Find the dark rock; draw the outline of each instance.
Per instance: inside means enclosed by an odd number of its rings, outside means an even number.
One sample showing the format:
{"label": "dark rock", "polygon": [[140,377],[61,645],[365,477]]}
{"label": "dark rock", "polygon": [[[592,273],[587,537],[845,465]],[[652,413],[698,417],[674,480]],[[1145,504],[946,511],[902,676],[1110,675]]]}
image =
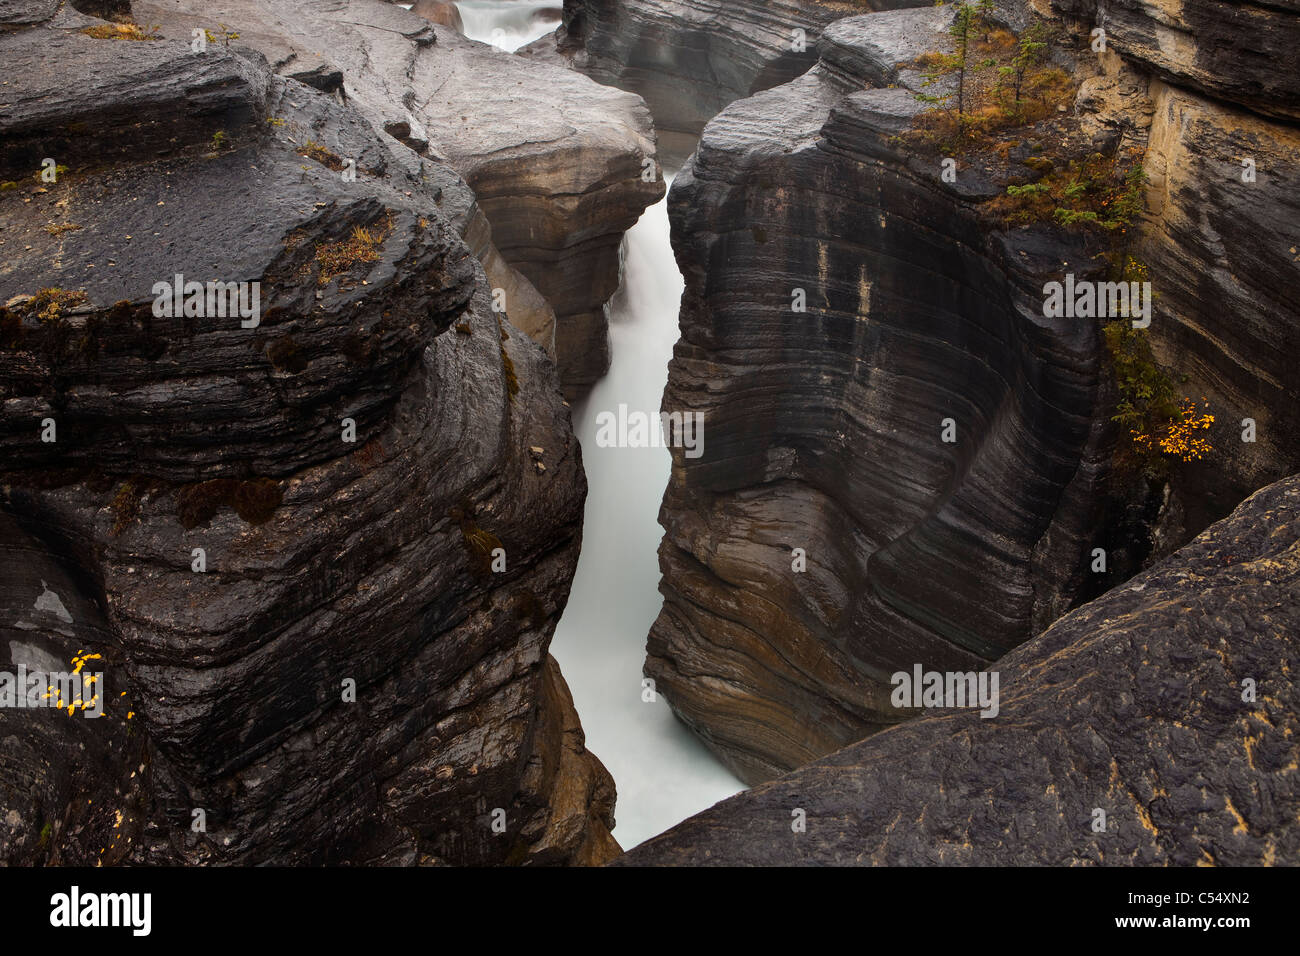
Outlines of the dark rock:
{"label": "dark rock", "polygon": [[[1300,776],[1296,771],[1300,694],[1293,670],[1300,630],[1300,477],[1264,488],[1180,552],[1116,590],[1062,618],[1038,638],[1012,651],[990,669],[1000,673],[1000,713],[988,720],[972,709],[938,709],[719,804],[618,858],[621,865],[1280,865],[1300,859]],[[806,832],[792,832],[792,813],[806,813]],[[1105,812],[1105,832],[1094,832],[1098,809]]]}
{"label": "dark rock", "polygon": [[[817,61],[816,44],[823,29],[831,22],[852,14],[888,8],[930,5],[920,0],[646,0],[564,0],[564,24],[558,39],[561,52],[571,57],[575,67],[598,81],[640,94],[653,113],[663,159],[676,167],[691,153],[705,124],[731,102],[786,82],[808,71]],[[538,45],[556,42],[544,37]]]}
{"label": "dark rock", "polygon": [[[259,55],[218,44],[199,57],[182,40],[112,43],[113,57],[47,27],[0,37],[8,52],[63,43],[89,112],[78,146],[98,162],[72,162],[58,183],[8,190],[0,301],[12,303],[4,323],[2,561],[26,570],[4,576],[2,627],[25,629],[42,578],[79,626],[23,638],[54,657],[102,646],[112,690],[126,689],[136,737],[109,721],[24,723],[0,710],[6,780],[23,780],[23,792],[0,790],[6,853],[21,862],[96,863],[114,821],[66,809],[88,787],[92,805],[129,805],[129,840],[106,863],[598,863],[612,854],[612,780],[589,752],[547,647],[576,566],[586,482],[552,363],[543,351],[492,310],[491,287],[469,244],[486,228],[471,191],[445,161],[418,155],[377,130],[386,118],[269,71]],[[236,318],[154,318],[151,286],[176,274],[262,282],[262,324],[245,329]],[[220,109],[173,117],[197,69],[227,78],[201,101],[249,103],[242,125],[219,126]],[[113,152],[125,103],[172,134],[162,155]],[[34,142],[67,119],[24,94],[18,120]],[[58,421],[58,442],[40,441],[41,417]],[[548,449],[546,473],[534,469],[530,446]],[[343,157],[356,159],[355,182],[340,175]],[[137,750],[147,756],[148,779],[136,779]],[[502,547],[507,564],[498,574],[490,546]],[[344,439],[344,417],[355,420],[356,441]],[[199,809],[207,830],[191,829]]]}
{"label": "dark rock", "polygon": [[[486,244],[472,244],[485,263],[496,255],[522,276],[495,268],[492,287],[506,290],[507,311],[545,346],[554,348],[563,386],[573,398],[602,376],[610,363],[604,305],[618,287],[622,235],[663,192],[650,116],[639,98],[595,83],[567,68],[517,57],[465,38],[456,31],[379,0],[357,0],[344,6],[325,0],[306,2],[237,0],[221,7],[223,22],[240,37],[235,43],[259,50],[281,74],[317,68],[343,72],[345,94],[395,138],[412,149],[449,162],[471,186],[491,228]],[[136,0],[137,17],[161,25],[164,35],[187,39],[192,28],[210,25],[215,12],[207,2]]]}
{"label": "dark rock", "polygon": [[[707,126],[699,150],[674,183],[670,199],[674,247],[686,281],[680,328],[664,409],[704,414],[704,456],[691,460],[678,450],[661,514],[664,607],[650,634],[646,670],[675,710],[740,778],[753,782],[775,776],[896,722],[887,675],[916,661],[938,671],[980,668],[1039,631],[1078,598],[1084,579],[1110,433],[1099,337],[1095,324],[1042,318],[1042,285],[1049,276],[1098,274],[1089,246],[1049,229],[991,230],[977,210],[988,184],[954,188],[940,181],[938,168],[899,151],[893,117],[908,113],[906,90],[860,90],[921,50],[941,48],[950,11],[924,8],[840,20],[821,39],[825,64],[791,83],[732,105]],[[806,554],[807,573],[794,572],[795,548]],[[941,440],[946,418],[955,422],[955,442]],[[793,310],[801,289],[807,312]]]}
{"label": "dark rock", "polygon": [[1300,40],[1300,18],[1293,2],[1256,4],[1230,0],[1183,0],[1176,7],[1153,0],[1050,0],[1050,9],[1083,22],[1083,33],[1094,25],[1105,29],[1107,48],[1173,84],[1263,115],[1293,121],[1300,119],[1300,75],[1289,65]]}

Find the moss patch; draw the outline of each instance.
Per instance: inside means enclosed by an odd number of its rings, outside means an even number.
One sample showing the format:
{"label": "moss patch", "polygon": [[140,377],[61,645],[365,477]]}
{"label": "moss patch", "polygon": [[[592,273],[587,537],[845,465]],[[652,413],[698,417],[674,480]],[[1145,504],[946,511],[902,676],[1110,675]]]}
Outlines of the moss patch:
{"label": "moss patch", "polygon": [[181,525],[188,530],[208,523],[224,505],[231,507],[241,519],[250,524],[259,525],[270,519],[283,500],[283,491],[279,482],[269,478],[257,478],[244,481],[233,479],[215,479],[183,487],[177,494],[177,516]]}
{"label": "moss patch", "polygon": [[334,171],[341,171],[346,165],[340,156],[314,140],[309,139],[297,150],[298,154],[308,158]]}
{"label": "moss patch", "polygon": [[490,575],[494,549],[503,548],[501,540],[495,535],[481,528],[474,519],[474,505],[467,500],[463,500],[460,505],[451,509],[449,514],[452,519],[458,522],[471,569],[476,574],[483,576]]}
{"label": "moss patch", "polygon": [[97,39],[136,41],[158,41],[163,39],[158,33],[158,27],[152,27],[147,31],[134,23],[109,23],[84,28],[78,32]]}
{"label": "moss patch", "polygon": [[[318,268],[317,283],[325,286],[333,279],[350,271],[358,264],[378,262],[384,243],[392,232],[394,224],[390,213],[378,222],[366,227],[360,226],[354,227],[347,239],[329,243],[322,243],[317,246],[312,260]],[[286,244],[286,248],[293,248],[302,238],[295,233]],[[304,266],[304,271],[310,268],[310,263]]]}

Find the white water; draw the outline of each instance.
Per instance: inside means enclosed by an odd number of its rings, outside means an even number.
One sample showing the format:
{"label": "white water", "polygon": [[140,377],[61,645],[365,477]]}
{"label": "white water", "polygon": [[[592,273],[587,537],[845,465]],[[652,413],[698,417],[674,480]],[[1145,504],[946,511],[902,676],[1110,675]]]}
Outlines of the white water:
{"label": "white water", "polygon": [[[647,210],[625,237],[623,283],[609,308],[612,361],[610,371],[573,410],[574,429],[581,444],[588,485],[582,549],[568,605],[550,645],[572,692],[589,748],[611,772],[617,787],[615,836],[626,850],[744,788],[672,714],[661,696],[653,703],[642,702],[642,674],[646,636],[661,607],[657,550],[663,532],[656,519],[672,462],[667,448],[602,448],[595,445],[596,415],[625,403],[630,410],[657,416],[678,329],[677,316],[683,284],[671,250],[666,199]],[[511,50],[536,37],[492,32],[520,22],[520,11],[548,5],[531,0],[458,3],[469,36]]]}
{"label": "white water", "polygon": [[559,24],[554,17],[547,18],[542,16],[543,11],[559,11],[563,0],[462,0],[456,4],[462,17],[466,36],[501,48],[511,52],[555,30]]}
{"label": "white water", "polygon": [[626,237],[623,285],[610,307],[612,363],[609,373],[574,410],[574,427],[580,441],[589,485],[581,555],[569,602],[551,647],[571,688],[589,747],[612,773],[618,790],[615,837],[627,849],[744,788],[671,713],[661,696],[653,703],[642,702],[641,685],[646,636],[661,607],[657,550],[663,532],[656,518],[671,467],[667,448],[601,448],[595,442],[597,413],[617,411],[619,404],[656,416],[678,330],[677,315],[683,284],[671,251],[665,200],[648,209]]}

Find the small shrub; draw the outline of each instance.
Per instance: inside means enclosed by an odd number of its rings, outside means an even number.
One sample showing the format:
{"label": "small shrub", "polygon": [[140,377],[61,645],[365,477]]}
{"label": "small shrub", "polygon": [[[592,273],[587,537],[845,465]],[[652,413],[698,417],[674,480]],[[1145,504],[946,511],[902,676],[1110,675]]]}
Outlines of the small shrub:
{"label": "small shrub", "polygon": [[297,150],[298,154],[308,158],[335,171],[341,171],[345,164],[341,157],[316,141],[309,139]]}
{"label": "small shrub", "polygon": [[348,239],[319,245],[316,250],[314,260],[319,266],[318,284],[325,285],[334,278],[346,272],[358,264],[378,261],[384,243],[392,232],[393,224],[391,214],[379,223],[369,227],[355,226]]}

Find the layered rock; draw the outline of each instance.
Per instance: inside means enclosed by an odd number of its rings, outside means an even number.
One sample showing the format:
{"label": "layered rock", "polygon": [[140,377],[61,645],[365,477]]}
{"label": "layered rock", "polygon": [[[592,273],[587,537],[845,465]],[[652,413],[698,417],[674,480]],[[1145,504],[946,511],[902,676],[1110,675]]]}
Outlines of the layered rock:
{"label": "layered rock", "polygon": [[[872,10],[926,5],[919,0],[616,0],[565,0],[563,24],[558,37],[559,49],[579,69],[601,82],[640,94],[654,115],[662,158],[676,166],[691,153],[705,124],[731,102],[799,77],[816,63],[816,42],[825,26],[839,18]],[[556,42],[547,37],[533,45],[537,48],[553,47]]]}
{"label": "layered rock", "polygon": [[1182,0],[1178,4],[1140,0],[1031,0],[1026,4],[1045,15],[1060,14],[1103,27],[1108,48],[1173,85],[1268,116],[1292,122],[1300,119],[1300,77],[1286,67],[1300,39],[1300,22],[1294,2],[1247,3],[1240,0]]}
{"label": "layered rock", "polygon": [[1046,16],[1062,14],[1082,33],[1098,25],[1105,30],[1106,50],[1097,57],[1101,74],[1084,81],[1076,107],[1084,118],[1112,136],[1139,131],[1145,143],[1144,168],[1151,181],[1145,195],[1146,211],[1133,253],[1147,268],[1156,298],[1150,338],[1158,359],[1180,380],[1185,394],[1207,402],[1216,419],[1210,455],[1175,474],[1157,533],[1157,548],[1167,552],[1227,513],[1249,492],[1300,469],[1300,420],[1296,420],[1300,378],[1286,357],[1300,347],[1300,324],[1283,290],[1300,279],[1295,223],[1300,182],[1292,159],[1300,148],[1300,90],[1285,63],[1300,37],[1300,15],[1288,7],[1196,2],[1176,7],[1134,1],[1105,5],[1054,0],[1036,4]]}
{"label": "layered rock", "polygon": [[[1300,624],[1300,479],[1292,478],[1260,491],[1180,552],[1116,590],[1062,618],[1045,633],[999,660],[1001,711],[989,720],[973,709],[938,709],[715,806],[629,852],[617,862],[627,865],[1250,865],[1291,863],[1300,858],[1300,782],[1295,741],[1300,731],[1300,694],[1293,670]],[[805,831],[791,830],[802,810]]]}
{"label": "layered rock", "polygon": [[905,85],[917,75],[893,68],[943,44],[950,10],[926,8],[840,20],[821,38],[821,64],[800,80],[735,104],[714,120],[669,195],[675,248],[686,282],[678,341],[663,406],[704,415],[704,456],[691,460],[678,449],[661,516],[664,608],[650,631],[646,669],[676,711],[743,780],[768,779],[897,721],[887,675],[916,663],[942,671],[982,667],[1037,632],[1080,595],[1107,452],[1104,373],[1096,325],[1042,318],[1042,285],[1067,270],[1086,277],[1099,268],[1087,243],[1043,227],[991,231],[978,214],[978,202],[1003,190],[991,174],[970,168],[953,185],[942,182],[937,164],[911,157],[897,135],[921,107]]}
{"label": "layered rock", "polygon": [[[462,37],[457,31],[380,0],[314,1],[136,2],[136,16],[143,22],[160,24],[164,35],[183,38],[218,21],[239,36],[232,44],[261,50],[279,74],[299,78],[354,101],[390,134],[420,154],[448,161],[471,186],[491,227],[491,243],[526,282],[504,274],[501,288],[512,313],[528,314],[523,326],[545,343],[549,324],[546,303],[555,314],[554,348],[562,382],[571,397],[585,391],[609,366],[605,304],[619,284],[621,238],[645,208],[663,195],[649,113],[637,97],[599,85],[564,67],[522,59]],[[486,241],[475,245],[487,265],[494,265]]]}
{"label": "layered rock", "polygon": [[[650,635],[646,670],[681,716],[743,780],[765,780],[894,723],[885,677],[916,663],[941,671],[981,666],[1040,631],[1071,606],[1128,575],[1148,552],[1169,553],[1252,491],[1300,468],[1294,411],[1300,383],[1284,360],[1297,344],[1295,310],[1277,298],[1296,278],[1293,233],[1295,133],[1277,105],[1255,113],[1166,83],[1175,78],[1230,99],[1241,86],[1194,83],[1196,55],[1163,43],[1169,66],[1127,34],[1100,56],[1058,48],[1053,60],[1081,82],[1075,107],[1000,158],[961,155],[958,182],[942,183],[938,157],[921,154],[906,135],[921,108],[914,93],[934,94],[914,66],[921,55],[945,48],[951,8],[878,12],[839,20],[823,30],[816,67],[797,80],[733,104],[712,121],[670,195],[674,243],[687,286],[664,408],[703,412],[708,441],[698,461],[677,454],[661,517],[664,608]],[[1110,478],[1114,397],[1093,323],[1042,319],[1044,282],[1101,277],[1100,246],[1049,225],[1012,229],[978,210],[1008,186],[1039,178],[1026,159],[1044,134],[1077,151],[1137,149],[1150,178],[1144,219],[1129,249],[1148,270],[1156,297],[1150,344],[1184,394],[1208,400],[1216,422],[1206,460],[1178,468],[1168,489]],[[1266,51],[1291,29],[1289,16],[1270,10]],[[1021,29],[1032,11],[1001,5],[998,18]],[[1110,553],[1109,579],[1086,565],[1098,545]],[[1263,172],[1249,185],[1240,177],[1247,154]],[[1089,22],[1057,23],[1086,39]],[[1241,441],[1249,418],[1257,438]]]}
{"label": "layered rock", "polygon": [[[18,67],[0,123],[0,212],[10,222],[0,280],[3,326],[4,549],[4,620],[10,661],[100,653],[114,704],[102,718],[0,711],[6,778],[25,785],[3,790],[3,859],[18,862],[462,863],[599,862],[613,853],[612,780],[588,751],[548,645],[575,570],[586,481],[549,357],[492,308],[491,285],[462,236],[473,229],[475,197],[452,168],[381,134],[360,105],[272,72],[259,57],[216,44],[200,55],[178,40],[100,40],[79,31],[95,22],[63,9],[40,26],[0,35],[0,58]],[[246,328],[238,315],[160,315],[153,286],[178,274],[195,281],[260,282],[261,314]],[[32,178],[45,152],[66,168],[48,185]],[[341,156],[356,157],[355,181],[340,175]]]}

